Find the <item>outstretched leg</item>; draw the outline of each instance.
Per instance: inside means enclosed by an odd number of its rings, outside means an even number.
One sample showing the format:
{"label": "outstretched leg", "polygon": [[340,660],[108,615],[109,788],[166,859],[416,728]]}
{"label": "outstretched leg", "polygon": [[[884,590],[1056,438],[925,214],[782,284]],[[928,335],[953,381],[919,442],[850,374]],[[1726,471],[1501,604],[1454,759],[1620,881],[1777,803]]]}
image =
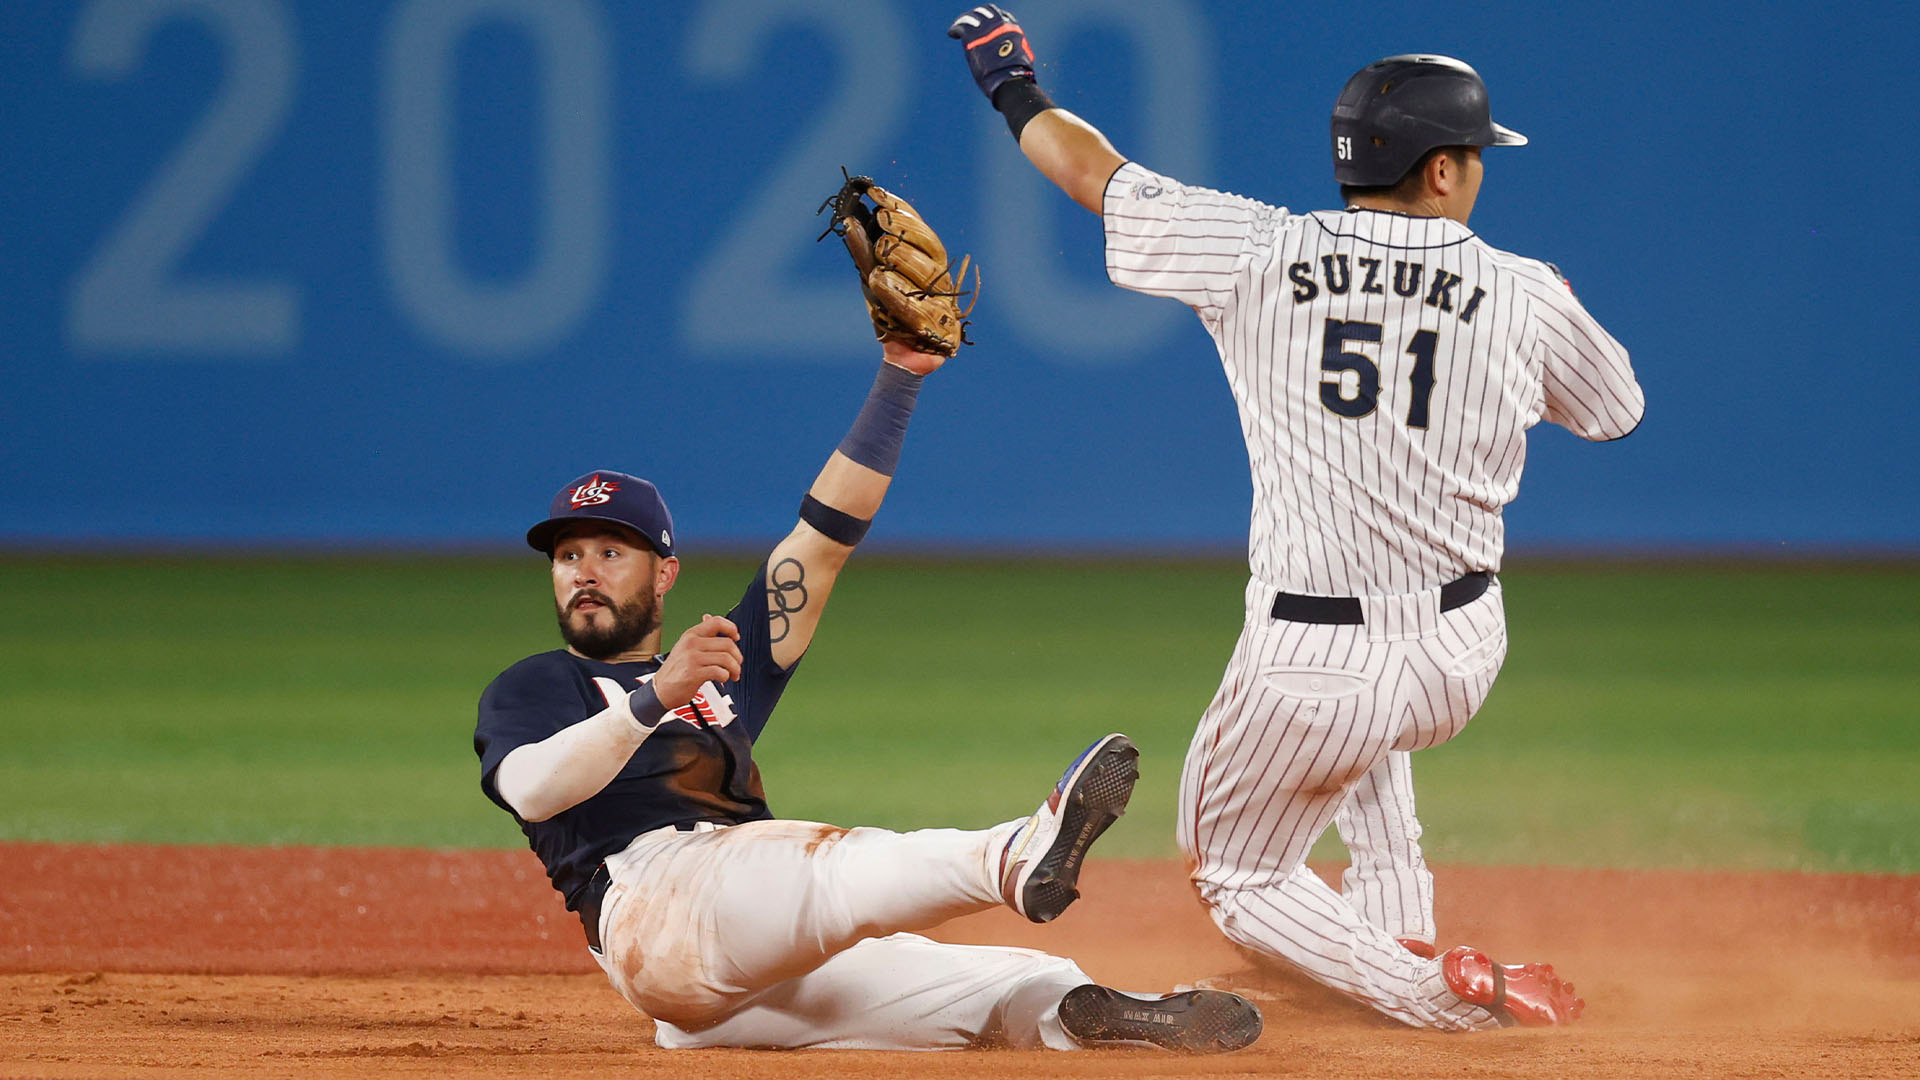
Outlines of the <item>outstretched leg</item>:
{"label": "outstretched leg", "polygon": [[1073,962],[1028,949],[943,944],[905,933],[859,942],[807,974],[766,989],[717,1024],[690,1031],[662,1021],[656,1024],[656,1043],[665,1048],[743,1047],[926,1050],[984,1046],[1062,1050],[1137,1044],[1196,1052],[1230,1051],[1252,1044],[1262,1029],[1258,1008],[1238,996],[1213,990],[1138,998],[1093,983]]}
{"label": "outstretched leg", "polygon": [[603,965],[623,995],[648,1014],[691,1029],[714,1023],[761,991],[812,971],[861,940],[921,929],[1004,902],[1039,922],[1051,918],[1070,903],[1088,846],[1123,810],[1137,772],[1137,751],[1122,736],[1108,736],[1077,758],[1039,810],[1027,819],[980,831],[931,830],[903,833],[867,828],[847,830],[811,822],[768,821],[691,834],[666,831],[646,835],[607,862],[613,878],[602,907]]}
{"label": "outstretched leg", "polygon": [[1091,981],[1073,962],[1027,949],[941,944],[913,934],[903,933],[859,942],[833,956],[803,976],[781,982],[756,995],[715,1025],[689,1030],[657,1020],[656,1042],[665,1049],[731,1047],[926,1050],[998,1045],[1021,1049],[1075,1049],[1077,1045],[1060,1026],[1059,1003],[1068,992]]}

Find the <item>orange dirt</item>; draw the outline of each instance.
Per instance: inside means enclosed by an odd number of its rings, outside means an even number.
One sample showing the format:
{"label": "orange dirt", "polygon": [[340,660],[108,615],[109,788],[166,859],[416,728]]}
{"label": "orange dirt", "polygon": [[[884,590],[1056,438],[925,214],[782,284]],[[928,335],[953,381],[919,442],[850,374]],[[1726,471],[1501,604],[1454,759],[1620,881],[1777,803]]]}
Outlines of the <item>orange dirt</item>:
{"label": "orange dirt", "polygon": [[[842,1052],[657,1051],[649,1023],[613,994],[585,953],[581,934],[528,853],[0,844],[0,1077],[160,1077],[621,1075],[638,1077],[1123,1076],[1269,1075],[1311,1077],[1920,1077],[1920,877],[1448,868],[1438,871],[1443,945],[1469,941],[1508,961],[1547,959],[1576,981],[1589,1004],[1586,1020],[1571,1029],[1450,1036],[1405,1029],[1293,979],[1247,974],[1267,1013],[1266,1035],[1248,1052],[1210,1059],[1131,1051],[1055,1056],[1001,1051],[921,1055]],[[1099,980],[1144,990],[1248,968],[1203,917],[1174,863],[1094,862],[1082,882],[1087,897],[1057,924],[1037,928],[1003,911],[959,920],[934,934],[950,940],[1028,945],[1072,957]]]}

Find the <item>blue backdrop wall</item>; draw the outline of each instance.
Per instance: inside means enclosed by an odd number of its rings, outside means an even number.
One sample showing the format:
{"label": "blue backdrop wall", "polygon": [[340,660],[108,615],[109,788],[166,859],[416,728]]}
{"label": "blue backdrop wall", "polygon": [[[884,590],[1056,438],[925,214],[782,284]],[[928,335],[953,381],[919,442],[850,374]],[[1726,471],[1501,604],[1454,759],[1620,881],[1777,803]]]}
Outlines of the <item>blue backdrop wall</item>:
{"label": "blue backdrop wall", "polygon": [[[942,32],[956,5],[848,0],[701,0],[671,6],[594,0],[11,0],[0,17],[0,545],[510,544],[566,478],[595,466],[645,473],[667,492],[689,547],[757,542],[785,532],[800,493],[858,405],[877,359],[850,270],[812,212],[847,165],[907,194],[986,270],[978,342],[929,384],[879,537],[900,545],[1229,547],[1243,540],[1250,487],[1235,415],[1208,338],[1187,309],[1106,285],[1097,222],[1032,174]],[[1275,5],[1263,0],[1032,0],[1020,5],[1056,99],[1102,126],[1128,155],[1185,179],[1304,209],[1331,203],[1326,115],[1344,77],[1371,58],[1411,50],[1447,51],[1481,68],[1501,121],[1534,137],[1527,149],[1492,152],[1475,227],[1495,245],[1553,260],[1632,353],[1651,401],[1646,424],[1626,442],[1595,447],[1536,428],[1522,499],[1507,512],[1515,546],[1920,547],[1914,176],[1920,99],[1893,4]]]}

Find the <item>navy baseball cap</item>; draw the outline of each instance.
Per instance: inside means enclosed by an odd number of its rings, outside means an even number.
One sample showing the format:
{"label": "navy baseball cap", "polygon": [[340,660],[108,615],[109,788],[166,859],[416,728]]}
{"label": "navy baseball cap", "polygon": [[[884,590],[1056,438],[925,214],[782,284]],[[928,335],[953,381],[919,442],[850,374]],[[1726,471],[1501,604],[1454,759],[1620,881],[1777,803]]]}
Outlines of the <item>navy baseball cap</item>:
{"label": "navy baseball cap", "polygon": [[666,504],[654,485],[646,480],[619,472],[597,469],[574,480],[560,490],[552,500],[549,518],[533,526],[526,535],[527,543],[536,550],[551,556],[557,534],[568,525],[580,521],[606,522],[625,526],[639,533],[658,554],[664,557],[673,557],[673,525]]}

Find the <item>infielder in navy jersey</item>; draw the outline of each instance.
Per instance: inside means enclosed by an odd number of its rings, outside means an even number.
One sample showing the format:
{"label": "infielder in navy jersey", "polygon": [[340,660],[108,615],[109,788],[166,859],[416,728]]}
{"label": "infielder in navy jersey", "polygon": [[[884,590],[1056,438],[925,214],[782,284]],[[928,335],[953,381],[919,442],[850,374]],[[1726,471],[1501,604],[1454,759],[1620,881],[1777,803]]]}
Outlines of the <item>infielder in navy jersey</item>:
{"label": "infielder in navy jersey", "polygon": [[663,653],[663,604],[680,571],[673,525],[662,496],[647,480],[603,469],[566,484],[526,541],[548,557],[563,649],[531,656],[507,669],[483,692],[474,739],[485,794],[515,817],[569,908],[580,915],[590,950],[620,994],[654,1019],[660,1047],[938,1049],[985,1045],[1057,1049],[1138,1044],[1190,1051],[1238,1050],[1259,1036],[1260,1012],[1242,997],[1213,988],[1139,998],[1096,985],[1072,962],[1027,949],[943,945],[908,932],[1005,903],[1034,922],[1050,921],[1077,897],[1076,880],[1088,847],[1123,811],[1137,774],[1137,751],[1123,735],[1106,735],[1079,756],[1033,815],[981,831],[850,829],[774,818],[752,752],[814,634],[834,583],[888,489],[921,381],[943,361],[889,342],[868,402],[802,501],[799,523],[775,548],[726,617],[705,615]]}
{"label": "infielder in navy jersey", "polygon": [[[1452,1031],[1574,1021],[1585,1005],[1548,965],[1501,965],[1465,945],[1436,956],[1432,879],[1419,846],[1409,753],[1451,739],[1483,703],[1507,653],[1499,569],[1504,539],[1501,509],[1517,495],[1527,429],[1545,419],[1596,442],[1624,437],[1639,423],[1645,403],[1624,349],[1591,317],[1553,266],[1493,248],[1466,226],[1483,181],[1483,147],[1524,145],[1526,138],[1492,121],[1485,85],[1472,67],[1448,57],[1404,54],[1368,65],[1351,78],[1333,107],[1330,150],[1345,209],[1305,213],[1183,183],[1125,159],[1095,127],[1053,104],[1036,83],[1033,48],[1014,16],[990,3],[966,10],[951,25],[973,76],[1037,169],[1104,222],[1107,273],[1115,285],[1187,303],[1213,338],[1241,417],[1254,487],[1243,631],[1214,698],[1201,716],[1183,770],[1178,832],[1200,898],[1226,937],[1259,956],[1276,958],[1406,1024]],[[1309,849],[1333,825],[1352,856],[1337,892],[1304,865]]]}

